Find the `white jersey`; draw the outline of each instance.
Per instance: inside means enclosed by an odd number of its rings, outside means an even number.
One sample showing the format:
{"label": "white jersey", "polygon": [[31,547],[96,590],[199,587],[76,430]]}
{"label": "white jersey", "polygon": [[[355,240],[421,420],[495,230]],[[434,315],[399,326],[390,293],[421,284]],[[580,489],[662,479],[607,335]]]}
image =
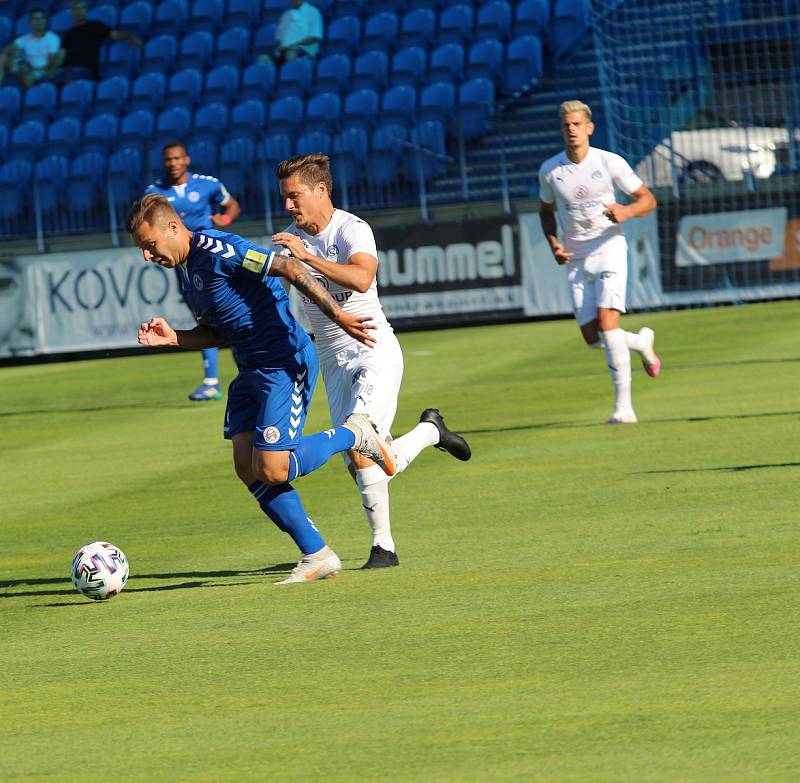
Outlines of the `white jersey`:
{"label": "white jersey", "polygon": [[623,158],[611,152],[590,147],[586,157],[579,163],[572,162],[564,151],[543,162],[539,172],[540,200],[548,204],[555,203],[557,219],[562,231],[564,248],[580,259],[595,253],[609,243],[623,249],[627,247],[622,226],[613,222],[604,214],[605,206],[616,201],[615,186],[630,196],[644,184]]}
{"label": "white jersey", "polygon": [[[336,208],[331,219],[325,228],[316,235],[309,235],[292,223],[285,231],[299,236],[307,250],[317,256],[339,263],[344,264],[356,253],[366,253],[377,259],[377,250],[373,232],[367,223],[353,214]],[[317,270],[307,267],[344,310],[370,319],[375,328],[376,339],[382,330],[391,329],[378,298],[377,283],[375,278],[365,294],[340,285],[328,279]],[[322,313],[316,304],[302,296],[303,305],[315,337],[317,349],[320,359],[326,358],[358,342]]]}

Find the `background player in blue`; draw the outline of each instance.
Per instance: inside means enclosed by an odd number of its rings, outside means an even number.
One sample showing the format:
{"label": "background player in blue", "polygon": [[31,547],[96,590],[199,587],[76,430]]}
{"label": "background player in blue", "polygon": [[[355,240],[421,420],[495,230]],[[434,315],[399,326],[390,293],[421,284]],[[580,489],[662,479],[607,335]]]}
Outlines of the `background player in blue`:
{"label": "background player in blue", "polygon": [[[239,216],[241,209],[237,200],[230,195],[222,183],[214,177],[190,172],[189,167],[191,161],[185,143],[174,141],[164,145],[162,152],[162,162],[165,174],[146,189],[145,193],[155,193],[165,196],[173,206],[183,222],[192,231],[207,228],[224,228]],[[218,352],[216,347],[202,350],[204,373],[203,381],[188,397],[195,402],[222,398],[218,375]],[[179,284],[183,281],[179,275]]]}
{"label": "background player in blue", "polygon": [[303,556],[291,574],[277,584],[301,583],[337,574],[341,569],[340,559],[325,543],[303,508],[302,501],[289,482],[324,465],[334,454],[353,449],[375,461],[390,476],[396,471],[394,456],[365,414],[351,414],[343,425],[309,436],[301,436],[318,369],[316,353],[309,337],[292,315],[287,294],[278,277],[284,277],[348,334],[367,345],[374,345],[369,318],[344,311],[302,263],[294,258],[263,250],[241,237],[216,230],[189,232],[166,197],[150,193],[132,204],[126,226],[146,260],[166,268],[176,268],[185,279],[188,300],[198,318],[198,326],[188,331],[174,331],[163,318],[154,318],[139,327],[138,342],[144,345],[196,348],[230,345],[240,372],[229,387],[224,436],[232,440],[235,471],[267,515],[296,542]]}

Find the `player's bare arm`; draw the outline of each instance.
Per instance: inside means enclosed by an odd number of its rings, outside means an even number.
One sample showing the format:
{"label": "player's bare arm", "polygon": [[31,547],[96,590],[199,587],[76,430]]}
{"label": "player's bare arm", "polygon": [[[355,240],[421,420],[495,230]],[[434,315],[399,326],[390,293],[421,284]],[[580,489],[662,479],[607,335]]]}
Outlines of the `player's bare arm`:
{"label": "player's bare arm", "polygon": [[370,331],[374,328],[368,317],[357,316],[342,309],[305,266],[296,257],[274,254],[268,275],[284,277],[302,293],[315,303],[324,314],[352,337],[370,347],[375,344],[374,338],[370,337]]}
{"label": "player's bare arm", "polygon": [[551,248],[554,258],[559,265],[563,265],[568,263],[574,254],[566,251],[558,238],[558,231],[554,203],[540,202],[540,221],[543,232]]}
{"label": "player's bare arm", "polygon": [[151,347],[178,347],[188,349],[199,349],[217,347],[224,347],[226,343],[222,337],[207,325],[201,324],[191,330],[174,330],[164,318],[156,317],[140,326],[137,339],[139,344]]}
{"label": "player's bare arm", "polygon": [[650,189],[643,185],[631,195],[634,201],[627,205],[623,205],[615,203],[606,205],[604,214],[614,223],[622,223],[626,220],[645,215],[654,210],[657,205],[656,200]]}
{"label": "player's bare arm", "polygon": [[272,242],[288,249],[292,256],[302,261],[338,285],[363,293],[370,289],[377,273],[377,259],[368,253],[354,253],[345,264],[330,261],[307,251],[300,238],[296,235],[289,232],[280,232],[272,236]]}
{"label": "player's bare arm", "polygon": [[231,223],[238,218],[241,213],[241,207],[238,201],[234,197],[230,196],[222,206],[222,213],[214,214],[210,216],[213,224],[218,228],[224,229]]}

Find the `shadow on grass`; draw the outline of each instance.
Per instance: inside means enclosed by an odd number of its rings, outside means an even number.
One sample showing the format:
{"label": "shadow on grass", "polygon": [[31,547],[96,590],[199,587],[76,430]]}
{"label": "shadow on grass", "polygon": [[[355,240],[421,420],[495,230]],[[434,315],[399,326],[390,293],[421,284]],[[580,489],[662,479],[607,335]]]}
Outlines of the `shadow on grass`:
{"label": "shadow on grass", "polygon": [[633,474],[666,474],[681,473],[704,472],[738,472],[763,469],[793,467],[800,467],[800,462],[787,462],[783,463],[770,463],[746,465],[725,466],[719,467],[695,468],[671,469],[660,470],[638,471]]}

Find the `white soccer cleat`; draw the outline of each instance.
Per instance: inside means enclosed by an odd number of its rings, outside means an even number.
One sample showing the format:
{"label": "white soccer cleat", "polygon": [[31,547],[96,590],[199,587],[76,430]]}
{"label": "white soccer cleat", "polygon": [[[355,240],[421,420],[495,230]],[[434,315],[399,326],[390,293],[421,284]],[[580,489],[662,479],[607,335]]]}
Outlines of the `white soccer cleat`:
{"label": "white soccer cleat", "polygon": [[321,579],[338,576],[342,569],[342,565],[340,559],[335,553],[331,553],[328,557],[320,560],[312,560],[305,558],[301,559],[286,579],[275,582],[276,585],[283,585],[297,583],[304,583]]}
{"label": "white soccer cleat", "polygon": [[623,424],[633,424],[637,423],[637,418],[634,412],[631,410],[629,411],[614,411],[606,423],[610,425]]}
{"label": "white soccer cleat", "polygon": [[638,334],[647,341],[647,347],[641,354],[642,363],[645,370],[649,376],[654,378],[659,375],[661,367],[661,362],[654,350],[655,333],[651,328],[645,327],[639,330]]}
{"label": "white soccer cleat", "polygon": [[366,414],[352,413],[346,419],[343,425],[355,433],[356,440],[353,450],[371,459],[389,476],[393,476],[396,471],[396,458],[392,448],[387,442],[381,440],[375,427]]}

